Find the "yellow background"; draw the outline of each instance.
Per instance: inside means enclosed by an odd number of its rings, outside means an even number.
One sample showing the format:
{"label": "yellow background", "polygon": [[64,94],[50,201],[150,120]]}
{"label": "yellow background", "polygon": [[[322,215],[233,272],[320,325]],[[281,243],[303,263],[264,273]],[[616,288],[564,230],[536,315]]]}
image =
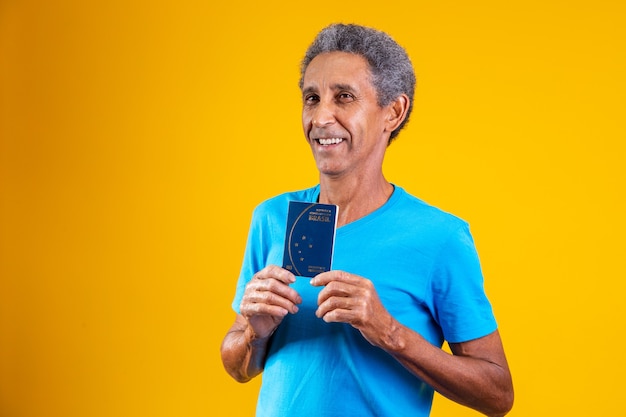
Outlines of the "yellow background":
{"label": "yellow background", "polygon": [[[386,30],[409,50],[419,81],[412,121],[387,152],[386,176],[410,192],[470,222],[484,267],[487,290],[498,318],[514,378],[517,399],[511,416],[626,415],[623,393],[626,356],[622,352],[625,310],[625,189],[626,8],[622,1],[372,1],[264,2],[138,1],[4,0],[0,2],[0,417],[198,416],[251,416],[260,380],[239,386],[223,372],[218,345],[234,317],[230,308],[251,212],[256,203],[280,192],[312,186],[318,177],[301,133],[298,64],[304,50],[319,29],[334,21],[355,22]],[[478,414],[437,396],[432,416],[469,416]]]}

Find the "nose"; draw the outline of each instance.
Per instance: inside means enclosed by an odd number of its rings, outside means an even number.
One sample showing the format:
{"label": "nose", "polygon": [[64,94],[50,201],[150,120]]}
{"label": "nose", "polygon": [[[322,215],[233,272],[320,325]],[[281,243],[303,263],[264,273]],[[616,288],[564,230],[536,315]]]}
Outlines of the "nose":
{"label": "nose", "polygon": [[331,124],[335,121],[333,109],[331,104],[320,101],[315,107],[312,114],[312,123],[314,127],[322,127],[327,126]]}

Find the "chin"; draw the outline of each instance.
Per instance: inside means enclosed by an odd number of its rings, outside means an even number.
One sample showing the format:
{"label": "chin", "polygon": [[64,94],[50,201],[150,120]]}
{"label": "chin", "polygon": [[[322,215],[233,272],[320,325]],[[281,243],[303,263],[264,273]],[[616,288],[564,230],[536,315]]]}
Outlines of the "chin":
{"label": "chin", "polygon": [[331,177],[338,177],[341,175],[343,171],[339,169],[331,169],[327,167],[326,168],[320,167],[318,167],[319,174],[322,176]]}

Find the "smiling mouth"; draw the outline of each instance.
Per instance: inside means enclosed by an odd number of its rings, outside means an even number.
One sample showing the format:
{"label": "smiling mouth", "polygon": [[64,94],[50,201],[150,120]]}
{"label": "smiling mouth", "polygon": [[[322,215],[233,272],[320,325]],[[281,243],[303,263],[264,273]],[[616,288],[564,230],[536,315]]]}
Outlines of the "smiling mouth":
{"label": "smiling mouth", "polygon": [[337,144],[341,143],[345,139],[341,138],[317,138],[319,139],[315,139],[320,145],[325,146]]}

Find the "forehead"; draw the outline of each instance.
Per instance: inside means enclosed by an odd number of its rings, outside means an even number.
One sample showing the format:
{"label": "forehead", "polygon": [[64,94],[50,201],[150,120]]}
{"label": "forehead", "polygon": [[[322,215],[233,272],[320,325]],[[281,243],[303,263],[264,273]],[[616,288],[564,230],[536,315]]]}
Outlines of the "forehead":
{"label": "forehead", "polygon": [[311,61],[306,69],[303,79],[303,89],[312,88],[316,88],[331,87],[335,85],[353,85],[355,86],[365,84],[371,87],[371,74],[367,60],[360,55],[344,52],[334,51],[320,54]]}

